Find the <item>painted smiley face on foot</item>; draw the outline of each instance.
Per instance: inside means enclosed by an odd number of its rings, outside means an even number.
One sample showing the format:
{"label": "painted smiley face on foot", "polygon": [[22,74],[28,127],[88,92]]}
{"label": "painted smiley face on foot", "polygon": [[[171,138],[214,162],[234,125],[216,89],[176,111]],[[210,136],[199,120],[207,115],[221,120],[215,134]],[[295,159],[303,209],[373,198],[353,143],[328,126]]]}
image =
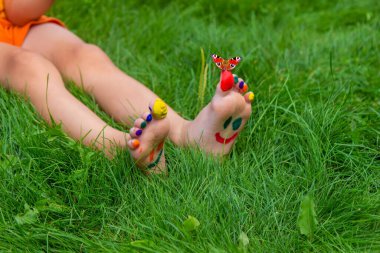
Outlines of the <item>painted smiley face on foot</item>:
{"label": "painted smiley face on foot", "polygon": [[[215,135],[216,141],[222,144],[227,144],[234,140],[238,135],[239,132],[236,132],[230,136],[229,137],[225,136],[231,130],[228,130],[229,125],[231,124],[232,126],[232,130],[235,131],[239,129],[242,123],[242,119],[243,118],[239,117],[233,121],[231,120],[233,120],[232,116],[228,118],[223,125],[223,127],[225,130],[218,132]],[[232,125],[231,123],[232,121]]]}

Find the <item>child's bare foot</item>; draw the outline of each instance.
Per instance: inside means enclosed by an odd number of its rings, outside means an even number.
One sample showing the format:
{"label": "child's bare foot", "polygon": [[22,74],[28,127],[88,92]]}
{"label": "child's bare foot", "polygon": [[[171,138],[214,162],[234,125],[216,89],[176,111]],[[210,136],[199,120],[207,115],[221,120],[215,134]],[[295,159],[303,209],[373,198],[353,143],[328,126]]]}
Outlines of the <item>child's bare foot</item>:
{"label": "child's bare foot", "polygon": [[147,174],[154,173],[159,173],[166,172],[166,166],[163,147],[165,139],[169,132],[170,125],[167,119],[165,119],[167,115],[167,105],[159,98],[149,104],[149,111],[144,114],[134,122],[134,126],[130,130],[130,134],[132,138],[127,142],[132,156],[136,161],[137,165]]}
{"label": "child's bare foot", "polygon": [[205,151],[216,155],[229,153],[235,140],[239,133],[243,128],[251,113],[251,103],[254,98],[253,92],[247,92],[248,88],[244,81],[228,71],[223,71],[221,75],[221,79],[217,86],[215,95],[212,100],[199,114],[194,121],[186,123],[183,133],[188,135],[185,137],[188,143],[198,145]]}

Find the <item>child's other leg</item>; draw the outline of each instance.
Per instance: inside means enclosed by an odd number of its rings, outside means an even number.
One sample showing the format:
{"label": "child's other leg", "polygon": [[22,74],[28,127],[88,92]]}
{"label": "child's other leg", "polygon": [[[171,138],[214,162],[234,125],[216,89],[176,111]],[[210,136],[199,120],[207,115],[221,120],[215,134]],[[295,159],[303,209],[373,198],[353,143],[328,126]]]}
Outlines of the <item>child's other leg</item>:
{"label": "child's other leg", "polygon": [[133,141],[130,136],[109,126],[94,113],[69,93],[64,86],[63,81],[59,72],[52,63],[40,55],[32,52],[2,43],[0,43],[0,83],[6,88],[19,92],[27,97],[46,121],[51,123],[51,117],[58,123],[62,123],[63,130],[68,133],[68,135],[77,140],[82,139],[86,145],[94,145],[96,148],[104,150],[108,155],[112,156],[112,150],[115,146],[124,147],[128,146],[133,148]]}
{"label": "child's other leg", "polygon": [[[44,24],[32,27],[23,45],[24,48],[37,52],[43,55],[55,64],[65,78],[73,80],[76,85],[83,87],[86,91],[94,96],[97,102],[102,108],[117,121],[129,126],[131,125],[131,119],[145,112],[147,104],[159,97],[138,81],[127,75],[115,66],[106,54],[98,47],[84,42],[70,31],[55,24]],[[170,132],[182,129],[178,127],[187,121],[180,117],[175,111],[168,107],[168,111],[167,118],[160,123],[165,125],[157,129],[159,135],[161,135],[160,131],[169,129],[169,124],[172,125]],[[180,134],[171,134],[170,139],[175,139]]]}
{"label": "child's other leg", "polygon": [[[56,123],[62,122],[63,129],[72,137],[76,139],[83,139],[84,143],[88,145],[94,144],[99,148],[103,148],[103,143],[107,149],[111,145],[110,141],[118,141],[120,145],[125,146],[125,135],[121,132],[111,128],[91,111],[68,92],[65,87],[58,71],[50,62],[40,55],[21,49],[6,44],[0,43],[0,81],[6,88],[14,90],[24,95],[29,99],[36,109],[47,122],[51,123],[50,114]],[[105,130],[105,139],[101,137],[103,129]]]}

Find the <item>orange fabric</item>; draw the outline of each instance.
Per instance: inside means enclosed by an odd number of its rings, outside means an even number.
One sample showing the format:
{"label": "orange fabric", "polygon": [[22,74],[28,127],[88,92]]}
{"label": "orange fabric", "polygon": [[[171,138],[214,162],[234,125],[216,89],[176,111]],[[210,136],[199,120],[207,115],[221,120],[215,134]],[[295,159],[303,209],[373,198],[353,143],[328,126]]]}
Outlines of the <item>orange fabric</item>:
{"label": "orange fabric", "polygon": [[[45,16],[41,16],[39,19],[31,21],[23,26],[16,26],[11,23],[11,22],[4,18],[0,18],[0,42],[2,42],[10,44],[19,47],[22,45],[27,34],[32,26],[35,25],[52,22],[59,25],[65,27],[64,23],[58,19],[50,17]],[[1,0],[0,0],[1,3],[3,1]]]}
{"label": "orange fabric", "polygon": [[3,0],[0,0],[0,18],[5,18],[6,17],[4,7]]}

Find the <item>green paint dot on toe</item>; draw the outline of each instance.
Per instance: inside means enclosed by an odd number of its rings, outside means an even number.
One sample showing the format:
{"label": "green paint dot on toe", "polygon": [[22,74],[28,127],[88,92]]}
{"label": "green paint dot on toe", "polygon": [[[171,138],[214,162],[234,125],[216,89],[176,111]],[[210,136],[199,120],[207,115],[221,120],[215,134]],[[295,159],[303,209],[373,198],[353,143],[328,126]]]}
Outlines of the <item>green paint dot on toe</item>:
{"label": "green paint dot on toe", "polygon": [[232,126],[233,130],[237,131],[236,130],[241,126],[242,122],[242,118],[240,118],[236,119],[232,124]]}
{"label": "green paint dot on toe", "polygon": [[234,82],[237,83],[238,83],[238,76],[236,75],[234,75]]}
{"label": "green paint dot on toe", "polygon": [[141,128],[144,129],[147,125],[146,121],[143,121],[141,124]]}

